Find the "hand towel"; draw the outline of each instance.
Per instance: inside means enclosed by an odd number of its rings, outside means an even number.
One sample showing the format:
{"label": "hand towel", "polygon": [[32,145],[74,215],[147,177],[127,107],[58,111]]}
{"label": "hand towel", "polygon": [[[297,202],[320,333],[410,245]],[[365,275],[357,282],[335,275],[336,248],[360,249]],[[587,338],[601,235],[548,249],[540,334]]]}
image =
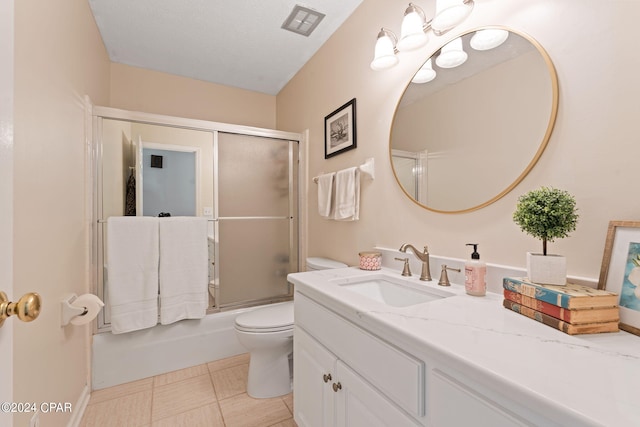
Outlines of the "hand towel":
{"label": "hand towel", "polygon": [[208,260],[207,219],[203,217],[168,217],[159,219],[160,239],[160,254],[159,275],[160,297],[160,323],[164,325],[184,319],[198,319],[205,316],[208,303]]}
{"label": "hand towel", "polygon": [[331,213],[333,193],[333,187],[335,172],[330,173],[321,175],[317,178],[318,192],[318,207],[319,215],[324,218],[329,218]]}
{"label": "hand towel", "polygon": [[112,333],[118,334],[151,327],[157,324],[158,314],[158,272],[159,250],[158,218],[149,217],[112,217],[107,219],[107,259],[109,276],[107,285],[111,312],[111,323]]}
{"label": "hand towel", "polygon": [[360,184],[358,167],[352,167],[337,172],[335,178],[334,205],[334,219],[345,221],[354,221],[359,219]]}

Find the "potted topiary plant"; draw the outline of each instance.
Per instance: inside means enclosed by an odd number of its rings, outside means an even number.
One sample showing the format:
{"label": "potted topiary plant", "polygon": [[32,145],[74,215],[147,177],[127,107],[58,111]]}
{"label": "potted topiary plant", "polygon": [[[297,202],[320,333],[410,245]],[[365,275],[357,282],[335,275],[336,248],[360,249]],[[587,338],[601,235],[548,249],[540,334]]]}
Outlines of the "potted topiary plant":
{"label": "potted topiary plant", "polygon": [[513,215],[513,220],[525,233],[542,240],[543,246],[542,254],[527,252],[527,271],[529,280],[536,283],[559,285],[566,285],[566,260],[564,256],[547,254],[547,242],[552,242],[556,239],[567,237],[569,233],[575,230],[578,218],[575,198],[566,191],[553,188],[542,187],[538,190],[533,190],[519,197],[516,209]]}

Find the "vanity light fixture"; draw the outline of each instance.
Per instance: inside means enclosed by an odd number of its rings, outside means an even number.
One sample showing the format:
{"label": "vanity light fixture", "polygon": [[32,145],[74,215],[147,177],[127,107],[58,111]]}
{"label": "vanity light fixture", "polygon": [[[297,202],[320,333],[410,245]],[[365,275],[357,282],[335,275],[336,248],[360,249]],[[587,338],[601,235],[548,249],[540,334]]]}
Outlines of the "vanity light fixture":
{"label": "vanity light fixture", "polygon": [[396,50],[397,39],[394,33],[384,28],[381,28],[376,42],[374,58],[370,65],[373,70],[380,70],[390,68],[396,65],[400,61],[396,55],[397,49]]}
{"label": "vanity light fixture", "polygon": [[476,31],[470,41],[470,45],[473,49],[481,51],[485,50],[489,50],[495,48],[499,46],[507,40],[509,33],[507,30],[497,29],[485,29]]}
{"label": "vanity light fixture", "polygon": [[426,83],[433,80],[436,76],[436,72],[432,67],[432,61],[430,57],[418,71],[412,79],[412,83],[423,84],[421,83]]}
{"label": "vanity light fixture", "polygon": [[470,14],[474,5],[474,0],[436,0],[436,13],[431,23],[434,34],[441,35],[452,29],[466,19]]}
{"label": "vanity light fixture", "polygon": [[405,11],[403,20],[401,26],[401,37],[397,45],[397,49],[400,51],[409,51],[414,50],[423,46],[428,42],[428,37],[426,31],[430,28],[423,10],[410,2],[408,7]]}
{"label": "vanity light fixture", "polygon": [[459,37],[454,39],[441,48],[441,52],[436,59],[436,64],[442,68],[454,68],[461,65],[466,61],[468,57],[467,53],[463,50],[462,39]]}
{"label": "vanity light fixture", "polygon": [[401,26],[401,36],[399,41],[392,31],[383,27],[378,34],[375,49],[374,58],[370,65],[373,70],[380,70],[390,68],[396,65],[399,61],[396,55],[399,51],[411,51],[426,45],[429,39],[427,34],[431,29],[436,36],[441,36],[462,22],[471,13],[475,0],[436,0],[436,15],[432,20],[428,20],[422,8],[412,3],[409,4],[405,11]]}

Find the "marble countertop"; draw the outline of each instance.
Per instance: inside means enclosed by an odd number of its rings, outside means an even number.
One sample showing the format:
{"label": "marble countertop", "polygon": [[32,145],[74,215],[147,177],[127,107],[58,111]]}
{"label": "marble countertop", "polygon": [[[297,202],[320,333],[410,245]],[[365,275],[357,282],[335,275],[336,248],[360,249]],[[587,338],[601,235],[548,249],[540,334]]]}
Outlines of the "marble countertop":
{"label": "marble countertop", "polygon": [[[418,357],[422,354],[439,357],[456,370],[562,425],[625,426],[640,426],[640,338],[625,332],[571,336],[502,307],[502,294],[489,293],[484,297],[468,296],[463,287],[455,284],[446,288],[437,285],[437,280],[422,283],[416,276],[407,279],[416,285],[451,292],[454,296],[406,307],[393,307],[359,295],[338,284],[350,279],[356,280],[377,273],[351,268],[289,274],[288,278],[297,291],[319,302],[364,328]],[[398,271],[383,268],[381,273],[400,276]]]}

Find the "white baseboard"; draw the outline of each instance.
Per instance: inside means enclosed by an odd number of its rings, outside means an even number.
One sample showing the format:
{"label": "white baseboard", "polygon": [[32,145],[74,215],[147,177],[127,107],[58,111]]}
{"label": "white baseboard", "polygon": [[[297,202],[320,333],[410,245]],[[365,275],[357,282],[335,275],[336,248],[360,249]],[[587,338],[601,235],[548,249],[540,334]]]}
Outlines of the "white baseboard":
{"label": "white baseboard", "polygon": [[67,425],[69,427],[79,427],[83,416],[87,406],[90,399],[90,387],[86,383],[78,399],[73,407],[72,415]]}

